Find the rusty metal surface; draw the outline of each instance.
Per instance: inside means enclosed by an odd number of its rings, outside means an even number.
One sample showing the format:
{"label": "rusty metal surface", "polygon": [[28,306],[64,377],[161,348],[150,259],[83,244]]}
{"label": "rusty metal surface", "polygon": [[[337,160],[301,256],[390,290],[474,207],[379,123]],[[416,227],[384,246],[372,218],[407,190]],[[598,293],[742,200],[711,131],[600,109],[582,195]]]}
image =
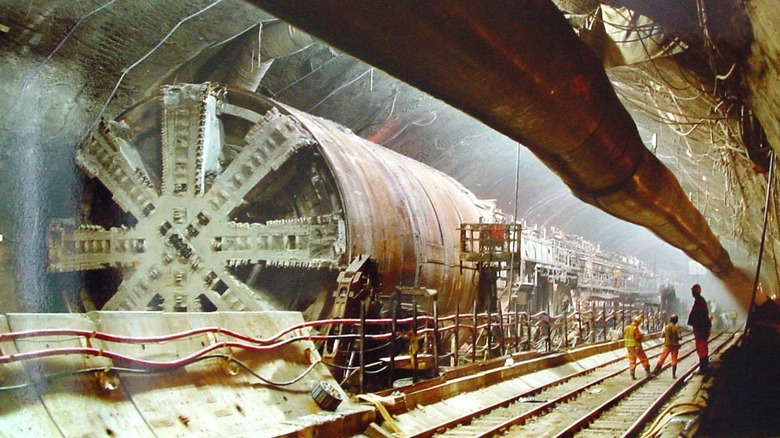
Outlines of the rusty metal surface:
{"label": "rusty metal surface", "polygon": [[328,2],[252,0],[254,4],[322,39],[459,108],[526,146],[559,175],[578,197],[617,217],[646,227],[720,276],[726,276],[732,269],[730,258],[700,214],[688,200],[674,177],[644,146],[633,121],[617,99],[600,61],[574,33],[564,17],[551,1],[543,0],[526,1],[509,5],[503,3],[485,4],[461,1],[432,3],[364,1]]}
{"label": "rusty metal surface", "polygon": [[[216,360],[208,359],[180,368],[149,374],[137,374],[119,371],[118,389],[109,392],[101,389],[96,374],[67,374],[92,367],[107,369],[121,366],[106,357],[67,355],[0,364],[4,386],[36,381],[40,383],[26,388],[0,391],[0,430],[4,436],[275,436],[318,427],[318,424],[337,423],[321,427],[342,427],[347,418],[358,425],[369,409],[356,405],[341,392],[343,401],[335,413],[321,411],[311,396],[311,390],[322,381],[339,388],[323,364],[317,364],[303,379],[289,386],[279,387],[264,383],[244,370],[235,375],[226,372]],[[129,336],[157,336],[180,332],[199,327],[220,327],[258,338],[271,336],[285,327],[302,322],[300,314],[291,312],[189,313],[178,314],[123,312],[94,312],[87,314],[13,314],[0,317],[0,329],[3,333],[50,328],[72,328]],[[165,343],[127,344],[73,336],[60,336],[1,342],[2,351],[6,354],[84,346],[87,341],[95,348],[151,361],[168,361],[182,358],[226,338],[218,334],[203,334]],[[267,352],[251,353],[247,351],[220,349],[221,353],[232,354],[261,376],[278,382],[290,380],[302,373],[319,357],[311,342],[303,341]],[[48,381],[42,380],[57,373],[66,373]]]}
{"label": "rusty metal surface", "polygon": [[394,286],[418,286],[438,290],[442,312],[453,312],[459,302],[464,309],[470,306],[474,298],[475,271],[468,269],[459,272],[459,228],[461,223],[493,219],[494,209],[489,202],[481,201],[454,179],[428,166],[363,139],[330,122],[288,108],[313,135],[336,180],[343,205],[348,229],[348,258],[362,254],[371,254],[379,263],[385,290],[390,290]]}

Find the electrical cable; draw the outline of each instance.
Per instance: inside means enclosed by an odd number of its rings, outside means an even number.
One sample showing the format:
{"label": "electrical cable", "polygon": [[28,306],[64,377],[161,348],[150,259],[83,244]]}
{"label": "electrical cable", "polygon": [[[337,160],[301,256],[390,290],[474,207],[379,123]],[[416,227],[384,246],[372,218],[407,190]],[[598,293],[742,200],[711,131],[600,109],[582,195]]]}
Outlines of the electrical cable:
{"label": "electrical cable", "polygon": [[688,82],[686,87],[682,88],[676,86],[670,83],[667,79],[662,73],[660,69],[656,63],[654,58],[650,55],[649,51],[645,45],[643,40],[642,42],[642,46],[645,52],[648,57],[648,61],[652,67],[653,67],[661,81],[666,84],[667,87],[678,91],[684,91],[693,88],[695,89],[692,84]]}
{"label": "electrical cable", "polygon": [[0,386],[0,392],[13,391],[39,385],[64,378],[76,376],[84,374],[114,371],[121,373],[126,373],[148,375],[165,373],[177,369],[202,361],[212,359],[219,359],[228,360],[236,364],[259,380],[271,386],[288,386],[298,382],[306,376],[318,363],[323,363],[322,360],[318,360],[309,365],[303,372],[291,380],[279,382],[261,376],[245,363],[230,355],[224,354],[212,354],[199,357],[188,363],[182,364],[170,369],[148,369],[110,366],[106,367],[96,367],[78,370],[67,371],[45,376],[41,378],[15,385]]}
{"label": "electrical cable", "polygon": [[344,55],[341,53],[337,53],[336,55],[325,62],[308,73],[289,84],[276,91],[272,91],[273,95],[277,95],[283,92],[293,86],[307,77],[313,74],[326,66],[337,59],[341,58]]}
{"label": "electrical cable", "polygon": [[427,126],[433,123],[437,119],[438,115],[436,110],[432,111],[433,117],[431,121],[424,125],[420,124],[420,119],[408,123],[398,130],[392,135],[386,139],[383,140],[383,144],[387,144],[402,134],[405,130],[411,126]]}
{"label": "electrical cable", "polygon": [[[103,356],[121,363],[119,369],[130,369],[136,372],[161,372],[180,368],[207,358],[219,357],[228,358],[268,384],[280,385],[293,384],[294,382],[274,382],[257,375],[241,362],[227,355],[214,353],[210,354],[213,350],[221,348],[238,348],[250,351],[269,351],[297,341],[340,339],[358,339],[358,334],[335,335],[331,336],[309,335],[296,336],[279,341],[276,334],[276,342],[265,345],[257,345],[257,339],[216,327],[209,327],[186,331],[171,335],[142,338],[115,336],[93,331],[61,329],[36,330],[24,332],[15,332],[2,334],[0,341],[12,341],[23,339],[51,343],[51,336],[76,335],[86,338],[87,347],[63,348],[24,352],[16,354],[0,355],[0,363],[5,363],[61,355],[84,355]],[[254,343],[238,342],[217,342],[191,354],[172,361],[151,361],[132,357],[103,349],[96,349],[91,346],[90,340],[100,338],[107,341],[137,343],[161,343],[202,333],[220,333],[234,336]],[[556,327],[560,325],[561,315],[550,316],[550,323],[546,319],[547,312],[542,311],[530,316],[525,312],[516,314],[528,319],[522,326],[539,326],[551,323]],[[382,340],[391,337],[391,333],[364,335],[368,339]],[[417,331],[417,335],[426,335],[434,330],[425,323]],[[301,327],[302,323],[280,332],[285,333]],[[477,325],[477,330],[484,332],[488,324]],[[377,366],[381,366],[381,362],[376,362],[366,366],[372,369]],[[443,332],[454,330],[456,326],[452,325],[442,329]],[[380,367],[377,371],[371,370],[367,372],[374,374],[381,372],[384,368]],[[354,370],[359,368],[341,367],[347,370]],[[385,343],[376,348],[386,347],[389,343]],[[36,337],[49,337],[40,341]],[[486,312],[476,316],[486,317]],[[325,364],[339,368],[337,364]],[[540,319],[532,324],[531,319]]]}
{"label": "electrical cable", "polygon": [[385,342],[387,343],[384,343],[375,347],[369,348],[362,350],[366,353],[368,353],[381,350],[390,346],[391,345],[390,342]]}
{"label": "electrical cable", "polygon": [[361,74],[349,81],[344,83],[336,88],[315,104],[306,110],[307,113],[311,113],[315,109],[331,97],[341,90],[352,84],[364,76],[372,72],[374,67],[372,67],[367,70]]}
{"label": "electrical cable", "polygon": [[365,373],[370,374],[378,374],[388,369],[388,366],[386,365],[376,370],[365,370]]}
{"label": "electrical cable", "polygon": [[[641,438],[652,438],[657,437],[674,418],[678,416],[699,412],[706,408],[705,404],[693,402],[681,402],[670,405],[662,413],[657,416],[655,420],[647,430],[641,436]],[[671,411],[680,407],[686,407],[688,408],[672,413]]]}
{"label": "electrical cable", "polygon": [[[388,122],[394,113],[399,93],[399,89],[395,88],[392,93],[392,99],[390,103],[390,108],[388,113],[384,120],[380,121],[371,121],[357,128],[353,131],[356,133],[362,133],[369,128],[379,125],[380,126]],[[372,119],[378,116],[384,107],[386,100],[384,100],[380,108],[373,114]]]}
{"label": "electrical cable", "polygon": [[[683,122],[671,117],[664,116],[663,114],[673,115],[683,117],[690,117],[683,113],[672,112],[665,109],[662,110],[658,104],[652,105],[640,101],[616,87],[615,91],[623,100],[633,104],[634,107],[648,117],[652,121],[666,126],[679,134],[671,125],[696,125],[700,124],[704,121],[711,121],[732,120],[728,117],[700,117],[700,120],[695,122]],[[654,113],[650,109],[656,110]]]}
{"label": "electrical cable", "polygon": [[721,75],[717,74],[715,76],[716,79],[723,81],[727,80],[731,75],[735,69],[736,65],[736,62],[734,62],[729,70],[725,75]]}
{"label": "electrical cable", "polygon": [[[339,384],[342,386],[358,371],[359,371],[360,367],[351,367],[337,366],[336,364],[324,363],[329,366],[333,366],[337,368],[350,371],[342,380]],[[385,369],[387,367],[383,367],[378,371],[371,372],[366,371],[364,372],[371,374],[375,374]],[[382,364],[379,362],[374,362],[374,363],[366,365],[364,368],[378,364]]]}
{"label": "electrical cable", "polygon": [[[510,243],[516,241],[518,246],[516,251],[520,253],[520,243],[521,235],[517,235],[518,230],[522,234],[522,230],[517,225],[517,221],[519,197],[520,173],[520,146],[519,142],[515,142],[516,148],[515,184],[514,191],[514,204],[512,220],[512,227],[510,231]],[[511,292],[513,285],[515,258],[515,250],[514,252],[510,246],[510,263],[507,283],[510,293],[510,303],[511,301]],[[517,275],[522,275],[522,264],[521,266],[521,272]],[[520,262],[522,263],[522,256]]]}
{"label": "electrical cable", "polygon": [[[229,329],[218,327],[207,327],[194,329],[168,335],[148,337],[140,337],[113,335],[96,331],[73,329],[41,329],[17,332],[0,333],[0,342],[46,336],[66,336],[83,337],[89,339],[97,339],[110,342],[135,344],[154,343],[162,343],[203,334],[221,334],[251,343],[261,345],[266,345],[277,341],[285,335],[291,332],[321,325],[355,325],[360,323],[360,319],[352,318],[334,319],[310,321],[297,324],[287,328],[268,338],[254,338]],[[388,325],[392,320],[387,318],[366,320],[366,325]],[[429,316],[418,316],[417,320],[425,323],[432,322],[433,318]],[[397,320],[397,324],[408,324],[412,322],[412,317]]]}
{"label": "electrical cable", "polygon": [[764,250],[764,246],[768,224],[770,202],[774,193],[775,161],[775,153],[772,151],[770,158],[770,170],[767,184],[766,195],[766,200],[764,208],[764,215],[761,239],[759,247],[758,257],[756,271],[746,325],[747,329],[751,331],[755,318],[755,314],[757,310],[757,306],[755,301],[760,278],[761,269]]}
{"label": "electrical cable", "polygon": [[[330,367],[343,370],[352,371],[359,370],[359,366],[348,366],[340,365],[335,363],[323,362],[323,364],[329,367]],[[381,361],[376,361],[378,362],[373,362],[365,365],[365,368],[372,367],[377,365],[381,365]]]}
{"label": "electrical cable", "polygon": [[241,361],[229,355],[218,355],[237,364],[258,379],[272,386],[289,386],[296,383],[305,377],[317,364],[324,363],[321,359],[313,362],[301,373],[296,377],[290,380],[282,382],[277,382],[263,377],[250,368],[250,367]]}
{"label": "electrical cable", "polygon": [[[74,347],[56,348],[12,354],[0,355],[0,363],[9,363],[47,357],[67,355],[86,355],[104,357],[121,362],[133,364],[142,367],[152,369],[169,369],[190,363],[199,357],[219,348],[236,348],[256,352],[269,351],[299,341],[338,339],[357,339],[359,334],[350,335],[322,336],[301,336],[289,338],[269,345],[257,345],[231,341],[226,341],[214,343],[184,357],[171,361],[154,361],[136,358],[107,350],[90,347]],[[366,335],[366,339],[377,340],[390,338],[391,334]]]}
{"label": "electrical cable", "polygon": [[[776,280],[776,284],[780,284],[780,264],[778,264],[777,249],[777,236],[772,241],[772,249],[771,253],[773,258],[774,264],[772,265],[776,268],[773,269],[775,276]],[[777,197],[773,197],[772,201],[775,223],[777,223],[780,216],[778,213],[778,201]],[[775,185],[774,189],[776,194],[778,187],[778,183],[775,177]],[[773,228],[772,230],[777,231],[777,228]]]}

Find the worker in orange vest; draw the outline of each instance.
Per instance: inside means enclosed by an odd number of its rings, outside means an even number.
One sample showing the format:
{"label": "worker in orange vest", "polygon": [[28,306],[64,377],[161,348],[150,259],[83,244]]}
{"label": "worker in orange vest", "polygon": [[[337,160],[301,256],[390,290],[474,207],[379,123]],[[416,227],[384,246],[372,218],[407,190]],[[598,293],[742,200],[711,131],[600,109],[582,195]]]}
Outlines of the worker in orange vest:
{"label": "worker in orange vest", "polygon": [[652,374],[658,374],[667,357],[671,352],[672,377],[676,379],[676,373],[678,361],[678,356],[680,345],[679,337],[678,316],[673,314],[670,318],[670,322],[664,328],[663,334],[664,336],[664,345]]}
{"label": "worker in orange vest", "polygon": [[639,359],[647,374],[650,375],[649,361],[642,347],[642,342],[643,335],[640,330],[639,327],[643,321],[643,316],[636,316],[630,325],[625,328],[624,335],[625,346],[627,351],[627,357],[629,361],[629,367],[631,378],[636,380],[635,371],[637,359]]}

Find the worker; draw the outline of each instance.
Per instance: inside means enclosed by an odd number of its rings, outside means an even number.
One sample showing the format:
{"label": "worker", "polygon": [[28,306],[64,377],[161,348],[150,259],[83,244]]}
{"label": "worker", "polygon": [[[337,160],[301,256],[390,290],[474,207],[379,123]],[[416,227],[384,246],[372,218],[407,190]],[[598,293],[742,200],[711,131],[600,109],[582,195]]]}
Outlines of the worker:
{"label": "worker", "polygon": [[629,361],[629,367],[631,378],[636,380],[635,371],[637,359],[639,359],[647,374],[650,375],[649,361],[642,347],[642,339],[643,335],[640,330],[639,327],[643,321],[643,317],[641,315],[635,317],[630,325],[625,328],[624,335],[624,340],[627,353],[627,357]]}
{"label": "worker", "polygon": [[664,345],[652,374],[658,374],[664,363],[667,357],[671,353],[672,378],[676,378],[676,373],[678,361],[678,356],[680,345],[679,339],[678,316],[673,314],[669,319],[669,323],[665,326],[663,331],[664,341]]}
{"label": "worker", "polygon": [[738,313],[736,309],[732,309],[731,313],[730,314],[730,323],[731,329],[732,331],[736,331],[737,327]]}
{"label": "worker", "polygon": [[701,286],[695,283],[690,290],[694,299],[693,305],[689,314],[687,324],[692,327],[697,355],[699,359],[699,372],[703,374],[707,373],[709,369],[708,350],[708,340],[712,324],[711,319],[706,301],[701,295]]}

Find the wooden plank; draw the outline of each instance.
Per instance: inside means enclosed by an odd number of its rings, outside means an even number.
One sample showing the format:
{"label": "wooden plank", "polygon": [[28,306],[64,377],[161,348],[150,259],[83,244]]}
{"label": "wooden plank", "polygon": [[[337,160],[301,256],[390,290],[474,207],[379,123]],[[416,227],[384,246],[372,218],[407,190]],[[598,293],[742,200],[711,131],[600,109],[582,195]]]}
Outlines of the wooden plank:
{"label": "wooden plank", "polygon": [[[99,383],[97,372],[71,374],[80,370],[99,369],[110,369],[113,365],[112,361],[104,357],[81,355],[71,355],[27,362],[25,367],[35,369],[38,374],[47,376],[60,375],[65,376],[51,381],[41,388],[41,402],[64,436],[110,436],[119,432],[141,437],[152,435],[150,430],[129,399],[121,388],[121,380],[118,390],[110,391],[104,390]],[[67,328],[91,331],[98,330],[90,315],[78,314],[51,314],[43,315],[27,314],[25,315],[11,315],[11,323],[15,331],[55,328]],[[65,336],[50,336],[16,342],[24,352],[44,348],[90,347],[97,349],[108,349],[107,345],[98,339],[87,340],[83,337]],[[84,397],[85,394],[93,397]]]}
{"label": "wooden plank", "polygon": [[[3,436],[56,436],[61,435],[56,424],[49,415],[41,401],[39,393],[35,385],[20,389],[5,389],[0,392],[0,430]],[[7,387],[28,383],[33,376],[28,376],[25,371],[24,365],[18,362],[13,362],[0,365],[0,386]],[[18,352],[15,343],[11,341],[0,343],[4,354],[14,354]],[[0,315],[0,333],[7,333],[11,332],[6,315]]]}
{"label": "wooden plank", "polygon": [[[211,353],[230,354],[253,371],[237,368],[238,373],[227,372],[217,358],[209,358],[186,365],[152,373],[133,373],[122,370],[121,366],[138,368],[138,362],[114,363],[105,357],[78,355],[50,357],[2,366],[6,377],[11,367],[16,366],[18,377],[62,375],[39,387],[18,391],[0,392],[0,423],[3,433],[12,436],[106,436],[121,434],[132,436],[271,436],[340,429],[346,424],[366,423],[371,408],[354,403],[342,392],[343,401],[336,413],[322,411],[311,397],[311,390],[323,380],[338,388],[325,365],[319,364],[293,384],[280,386],[265,382],[253,373],[275,382],[290,381],[305,373],[311,364],[321,358],[311,341],[291,343],[269,351],[249,352],[239,348],[219,348]],[[268,338],[285,328],[303,322],[301,314],[296,312],[226,312],[204,313],[116,312],[94,312],[89,314],[11,315],[9,323],[3,318],[4,331],[52,328],[75,328],[121,336],[158,336],[182,332],[201,327],[219,327],[257,338]],[[140,360],[169,363],[195,354],[217,342],[238,340],[222,333],[192,335],[182,339],[144,344],[91,340],[89,345]],[[84,346],[83,338],[72,336],[48,336],[44,338],[19,340],[19,351]],[[102,390],[96,373],[80,374],[75,372],[90,368],[117,370],[119,387],[113,391]],[[17,348],[16,343],[2,343],[2,349]]]}
{"label": "wooden plank", "polygon": [[[271,435],[300,428],[297,418],[320,412],[309,393],[321,380],[332,379],[322,364],[296,384],[281,388],[265,384],[243,369],[236,375],[230,375],[222,369],[217,359],[206,359],[181,368],[150,376],[125,375],[122,380],[139,411],[157,435],[213,435],[217,434],[244,435]],[[148,336],[187,331],[196,327],[220,327],[258,338],[268,337],[289,326],[302,322],[301,314],[293,312],[235,312],[163,314],[114,312],[102,315],[102,325],[112,327],[112,333],[132,333],[137,336]],[[304,372],[311,362],[306,357],[306,349],[313,351],[313,344],[307,342],[264,353],[249,353],[236,349],[219,349],[212,353],[231,354],[258,374],[277,381],[289,380]],[[143,351],[132,345],[118,344],[112,347],[118,352],[152,360],[171,360],[187,356],[217,342],[235,339],[220,334],[216,335],[200,335],[159,345],[146,345]],[[314,360],[320,358],[314,350]]]}

